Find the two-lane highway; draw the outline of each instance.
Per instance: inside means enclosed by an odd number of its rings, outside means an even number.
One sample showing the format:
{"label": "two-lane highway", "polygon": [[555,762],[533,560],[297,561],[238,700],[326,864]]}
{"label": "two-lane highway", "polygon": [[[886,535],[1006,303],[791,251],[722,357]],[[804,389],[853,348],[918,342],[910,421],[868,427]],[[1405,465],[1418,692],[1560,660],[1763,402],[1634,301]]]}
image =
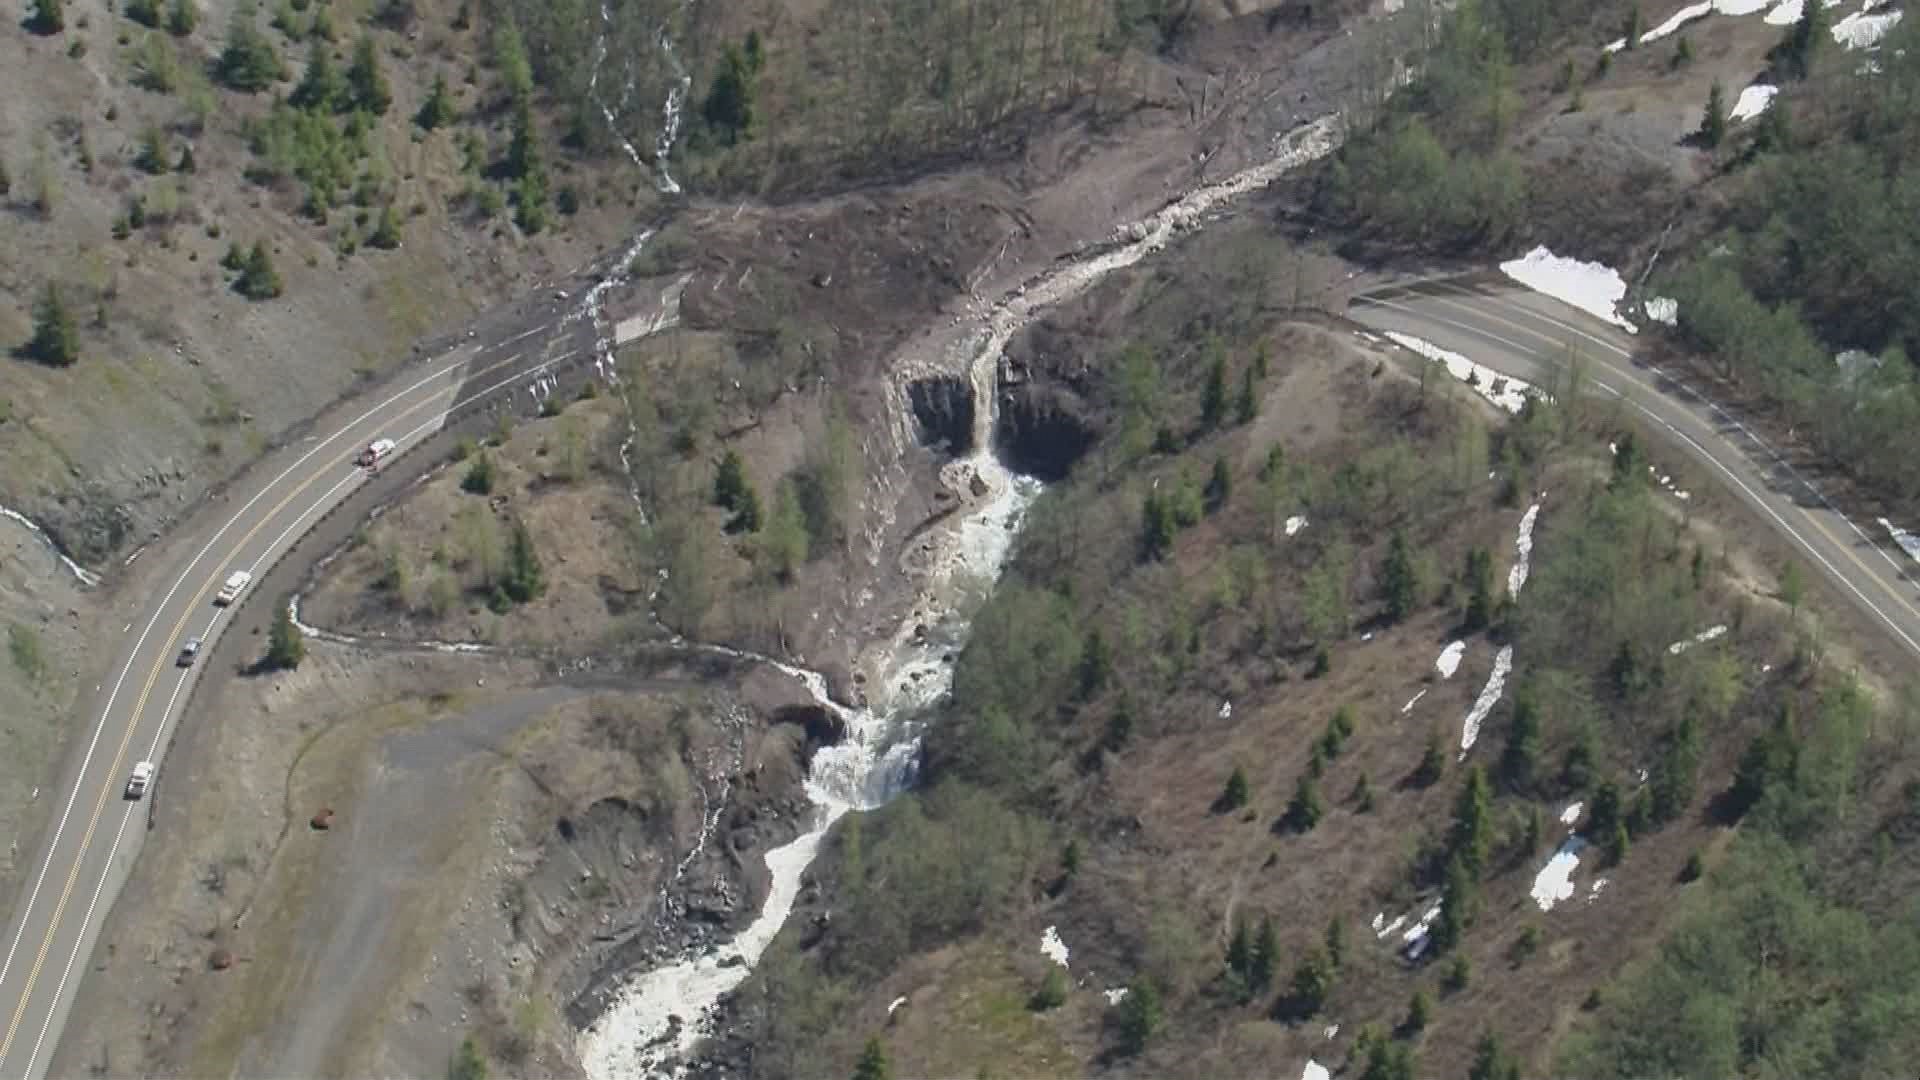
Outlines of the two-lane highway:
{"label": "two-lane highway", "polygon": [[32,877],[14,906],[0,958],[0,1080],[36,1080],[45,1070],[99,928],[133,862],[145,830],[147,799],[128,800],[124,793],[134,764],[150,760],[159,765],[152,790],[165,792],[168,772],[156,759],[199,670],[176,663],[187,641],[200,637],[205,657],[235,609],[214,607],[213,595],[233,570],[251,570],[255,581],[322,515],[369,479],[354,459],[373,439],[394,439],[396,456],[440,430],[451,414],[490,395],[515,392],[548,371],[591,351],[594,329],[590,321],[551,304],[541,304],[479,340],[414,365],[368,405],[341,408],[312,434],[255,465],[149,568],[156,590],[124,632],[125,642],[100,647],[121,652],[92,712],[97,719],[75,764]]}
{"label": "two-lane highway", "polygon": [[1598,391],[1624,399],[1651,428],[1704,467],[1710,479],[1731,491],[1826,574],[1857,607],[1905,649],[1920,655],[1920,609],[1903,554],[1896,556],[1845,515],[1754,430],[1668,373],[1634,359],[1631,337],[1579,310],[1489,274],[1391,285],[1353,298],[1349,316],[1372,328],[1411,335],[1538,386],[1551,386],[1574,353],[1586,361],[1588,379]]}

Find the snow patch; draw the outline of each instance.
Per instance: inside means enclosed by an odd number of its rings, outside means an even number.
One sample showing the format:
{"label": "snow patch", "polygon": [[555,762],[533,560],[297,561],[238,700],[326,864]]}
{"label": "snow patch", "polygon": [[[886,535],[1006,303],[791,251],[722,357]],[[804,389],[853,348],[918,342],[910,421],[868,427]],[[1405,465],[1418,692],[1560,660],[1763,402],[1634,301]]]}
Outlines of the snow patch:
{"label": "snow patch", "polygon": [[1888,518],[1882,517],[1877,520],[1889,533],[1896,544],[1914,561],[1920,562],[1920,538],[1909,532],[1895,525]]}
{"label": "snow patch", "polygon": [[890,1018],[896,1011],[907,1003],[909,999],[905,996],[900,996],[892,1001],[888,1007],[887,1013]]}
{"label": "snow patch", "polygon": [[1590,905],[1596,899],[1609,882],[1608,878],[1597,878],[1592,882],[1587,899],[1587,901]]}
{"label": "snow patch", "polygon": [[1463,639],[1449,643],[1442,651],[1436,659],[1435,664],[1436,668],[1443,679],[1451,678],[1456,672],[1463,657],[1466,644]]}
{"label": "snow patch", "polygon": [[1378,936],[1381,932],[1385,921],[1384,912],[1378,912],[1373,918],[1370,923],[1370,927]]}
{"label": "snow patch", "polygon": [[1232,718],[1232,705],[1230,701],[1222,703],[1218,712],[1218,717],[1223,720]]}
{"label": "snow patch", "polygon": [[1297,534],[1309,524],[1308,520],[1305,516],[1296,515],[1288,518],[1284,524],[1284,531],[1286,536],[1291,537]]}
{"label": "snow patch", "polygon": [[1533,548],[1533,532],[1541,504],[1535,501],[1528,509],[1520,522],[1516,544],[1517,556],[1516,561],[1509,574],[1508,591],[1510,595],[1518,595],[1530,575],[1530,561]]}
{"label": "snow patch", "polygon": [[[1776,0],[1702,0],[1682,8],[1659,25],[1642,32],[1639,41],[1643,44],[1669,36],[1686,25],[1711,15],[1744,16],[1757,13],[1768,8]],[[1605,51],[1612,53],[1621,51],[1628,44],[1624,37],[1607,44]]]}
{"label": "snow patch", "polygon": [[1778,92],[1779,87],[1765,84],[1753,84],[1743,89],[1729,114],[1729,120],[1736,123],[1755,118],[1762,114],[1772,103]]}
{"label": "snow patch", "polygon": [[1654,297],[1644,302],[1643,311],[1649,320],[1671,327],[1677,326],[1677,317],[1678,307],[1677,300],[1667,297]]}
{"label": "snow patch", "polygon": [[1428,692],[1428,688],[1423,688],[1412,697],[1403,707],[1401,711],[1403,715],[1410,713],[1415,704],[1425,696]]}
{"label": "snow patch", "polygon": [[1110,1006],[1119,1005],[1129,994],[1129,988],[1123,987],[1105,989],[1103,993]]}
{"label": "snow patch", "polygon": [[1513,647],[1509,645],[1501,648],[1496,657],[1493,669],[1481,693],[1464,720],[1460,756],[1462,760],[1477,740],[1482,724],[1503,692],[1504,684],[1512,666]]}
{"label": "snow patch", "polygon": [[1638,329],[1618,314],[1616,309],[1626,295],[1626,284],[1618,272],[1601,264],[1557,256],[1544,246],[1538,246],[1520,258],[1501,263],[1501,271],[1523,286],[1566,303],[1631,333]]}
{"label": "snow patch", "polygon": [[102,579],[78,564],[66,555],[48,533],[27,516],[4,506],[0,506],[0,516],[16,522],[26,528],[53,553],[67,571],[84,585],[91,587],[99,585]]}
{"label": "snow patch", "polygon": [[1069,950],[1057,933],[1057,927],[1050,925],[1044,931],[1040,946],[1041,952],[1051,960],[1064,968],[1068,966]]}
{"label": "snow patch", "polygon": [[1419,338],[1396,331],[1388,331],[1387,336],[1396,343],[1432,361],[1444,365],[1452,377],[1467,383],[1493,404],[1511,413],[1519,413],[1532,389],[1526,382],[1511,378],[1471,360],[1462,354],[1445,349]]}
{"label": "snow patch", "polygon": [[[1776,26],[1790,26],[1800,21],[1804,11],[1804,0],[1782,0],[1768,12],[1764,18],[1766,24]],[[1823,7],[1836,7],[1844,0],[1824,0]]]}
{"label": "snow patch", "polygon": [[1550,911],[1556,904],[1570,899],[1574,892],[1572,877],[1578,865],[1580,853],[1588,844],[1579,836],[1570,836],[1560,846],[1535,877],[1531,892],[1532,899],[1542,912]]}
{"label": "snow patch", "polygon": [[1670,655],[1680,655],[1696,645],[1707,643],[1727,634],[1728,628],[1725,624],[1719,624],[1698,633],[1689,639],[1684,639],[1670,645],[1667,650]]}
{"label": "snow patch", "polygon": [[1849,50],[1867,49],[1875,47],[1902,18],[1904,12],[1897,10],[1881,13],[1856,12],[1843,18],[1832,27],[1832,35],[1837,42]]}
{"label": "snow patch", "polygon": [[1572,803],[1561,812],[1559,819],[1562,824],[1571,828],[1577,823],[1584,810],[1584,804],[1581,800]]}
{"label": "snow patch", "polygon": [[1376,939],[1383,939],[1398,931],[1406,922],[1407,916],[1403,914],[1395,917],[1392,921],[1376,931]]}
{"label": "snow patch", "polygon": [[1331,1073],[1326,1067],[1309,1058],[1304,1067],[1301,1080],[1331,1080]]}

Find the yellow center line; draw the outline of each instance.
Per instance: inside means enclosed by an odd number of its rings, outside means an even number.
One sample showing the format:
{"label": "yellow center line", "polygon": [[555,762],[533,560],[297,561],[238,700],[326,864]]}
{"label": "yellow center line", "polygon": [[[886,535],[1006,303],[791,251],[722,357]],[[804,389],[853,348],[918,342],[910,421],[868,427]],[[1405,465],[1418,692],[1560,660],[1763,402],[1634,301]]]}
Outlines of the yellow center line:
{"label": "yellow center line", "polygon": [[[73,860],[71,868],[4,1035],[0,1042],[0,1062],[4,1062],[13,1042],[51,945],[60,927],[60,921],[76,883],[87,850],[118,776],[128,746],[155,682],[167,664],[172,645],[215,583],[210,576],[191,600],[165,640],[169,645],[154,665],[134,705],[130,721],[107,773],[109,781],[102,789]],[[462,383],[521,360],[517,355],[465,374],[458,383],[437,391],[377,425],[387,427],[425,408],[439,398],[457,391]],[[275,505],[233,545],[232,551],[242,549],[256,534],[324,473],[324,468],[313,472]],[[448,412],[499,388],[495,385],[451,406]],[[539,366],[544,368],[557,361],[548,361]]]}
{"label": "yellow center line", "polygon": [[[1884,594],[1916,620],[1920,620],[1920,611],[1909,598],[1872,570],[1855,552],[1852,546],[1836,535],[1808,509],[1789,499],[1787,503],[1797,510],[1806,523],[1813,527],[1864,574],[1877,585]],[[1433,301],[1479,317],[1492,320],[1517,332],[1571,353],[1578,351],[1571,341],[1555,338],[1541,331],[1484,309],[1444,296],[1429,296]],[[1657,388],[1639,378],[1637,374],[1600,357],[1595,357],[1595,362],[1608,372],[1624,380],[1638,391],[1658,397],[1663,396]],[[1692,411],[1683,407],[1680,412],[1697,421]]]}

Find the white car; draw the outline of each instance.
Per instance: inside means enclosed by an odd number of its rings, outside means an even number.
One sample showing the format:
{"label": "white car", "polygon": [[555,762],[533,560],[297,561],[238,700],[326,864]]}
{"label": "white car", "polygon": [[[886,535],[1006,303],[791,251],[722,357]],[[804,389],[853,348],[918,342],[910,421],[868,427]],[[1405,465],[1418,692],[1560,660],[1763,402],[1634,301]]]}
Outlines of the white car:
{"label": "white car", "polygon": [[129,800],[138,800],[145,794],[151,783],[154,773],[154,765],[150,762],[142,761],[134,766],[125,791],[125,797]]}
{"label": "white car", "polygon": [[223,607],[234,603],[251,582],[251,572],[238,570],[231,573],[214,599],[214,605]]}

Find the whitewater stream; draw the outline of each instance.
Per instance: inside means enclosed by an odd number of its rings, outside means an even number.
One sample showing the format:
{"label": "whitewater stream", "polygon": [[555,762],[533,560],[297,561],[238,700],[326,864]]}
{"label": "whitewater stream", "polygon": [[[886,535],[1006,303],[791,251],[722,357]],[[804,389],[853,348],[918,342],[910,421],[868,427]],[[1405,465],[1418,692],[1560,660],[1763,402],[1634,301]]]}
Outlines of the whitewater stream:
{"label": "whitewater stream", "polygon": [[972,618],[1004,567],[1024,515],[1043,489],[1037,480],[1012,473],[992,452],[1002,354],[1010,339],[1045,310],[1082,294],[1107,275],[1160,250],[1178,234],[1203,227],[1210,211],[1336,149],[1344,128],[1330,115],[1278,138],[1271,159],[1189,193],[1147,218],[1118,228],[1112,242],[1035,277],[990,306],[976,307],[957,320],[961,332],[945,331],[909,347],[895,366],[894,439],[904,455],[910,424],[903,384],[926,375],[964,375],[974,392],[974,451],[942,468],[943,484],[960,495],[985,488],[952,526],[935,534],[917,600],[895,634],[863,651],[859,668],[879,674],[867,708],[849,708],[830,699],[822,674],[759,657],[800,680],[819,704],[846,722],[845,742],[816,752],[805,786],[814,809],[806,832],[765,856],[772,880],[764,906],[749,926],[720,948],[633,977],[578,1043],[582,1063],[593,1080],[626,1080],[682,1074],[685,1061],[711,1029],[720,1001],[744,981],[791,912],[804,874],[831,826],[847,812],[880,807],[912,782],[919,749],[918,717],[951,690],[954,666],[942,658],[964,646]]}

